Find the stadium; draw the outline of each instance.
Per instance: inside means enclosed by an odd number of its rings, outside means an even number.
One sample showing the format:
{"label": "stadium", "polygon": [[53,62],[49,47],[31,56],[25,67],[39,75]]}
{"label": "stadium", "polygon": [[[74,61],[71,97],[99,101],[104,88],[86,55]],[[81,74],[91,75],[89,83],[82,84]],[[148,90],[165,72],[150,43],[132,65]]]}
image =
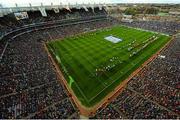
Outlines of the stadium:
{"label": "stadium", "polygon": [[15,4],[15,7],[6,7],[0,6],[0,119],[78,119],[82,118],[91,119],[179,119],[180,115],[180,107],[179,103],[180,97],[180,38],[180,4],[121,4],[99,3],[67,4],[61,3],[57,5],[52,4],[48,5],[33,6],[30,2],[29,6],[21,7]]}

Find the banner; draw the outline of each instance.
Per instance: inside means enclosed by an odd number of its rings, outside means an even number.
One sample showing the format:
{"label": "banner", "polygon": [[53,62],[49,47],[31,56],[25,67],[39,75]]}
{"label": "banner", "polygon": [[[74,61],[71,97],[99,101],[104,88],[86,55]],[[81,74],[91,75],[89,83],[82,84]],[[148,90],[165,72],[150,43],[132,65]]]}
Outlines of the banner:
{"label": "banner", "polygon": [[59,8],[53,8],[53,9],[55,13],[59,13]]}
{"label": "banner", "polygon": [[93,12],[94,14],[94,6],[91,6]]}
{"label": "banner", "polygon": [[88,10],[86,6],[83,6],[83,8],[84,8],[87,13],[88,11]]}
{"label": "banner", "polygon": [[99,10],[102,10],[102,6],[99,5]]}
{"label": "banner", "polygon": [[28,19],[29,18],[27,12],[16,12],[18,13],[14,13],[16,19],[19,20],[24,19]]}
{"label": "banner", "polygon": [[3,12],[0,11],[0,17],[3,17],[4,16]]}
{"label": "banner", "polygon": [[69,6],[66,6],[65,9],[71,12],[71,8],[70,10]]}
{"label": "banner", "polygon": [[45,8],[40,7],[39,9],[43,17],[47,17],[47,14]]}

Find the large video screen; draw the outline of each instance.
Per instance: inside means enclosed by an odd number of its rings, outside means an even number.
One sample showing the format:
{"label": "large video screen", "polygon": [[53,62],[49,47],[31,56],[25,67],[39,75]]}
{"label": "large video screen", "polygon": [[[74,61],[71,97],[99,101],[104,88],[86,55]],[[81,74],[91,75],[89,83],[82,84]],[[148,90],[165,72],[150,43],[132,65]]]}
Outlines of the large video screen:
{"label": "large video screen", "polygon": [[27,12],[18,12],[13,14],[15,15],[15,16],[17,20],[26,19],[28,19],[28,15]]}

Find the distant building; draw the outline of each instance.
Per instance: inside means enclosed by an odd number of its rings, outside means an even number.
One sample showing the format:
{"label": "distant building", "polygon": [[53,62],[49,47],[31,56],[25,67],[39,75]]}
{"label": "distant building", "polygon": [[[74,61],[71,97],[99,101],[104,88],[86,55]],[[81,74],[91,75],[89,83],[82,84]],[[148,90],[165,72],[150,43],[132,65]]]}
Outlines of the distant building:
{"label": "distant building", "polygon": [[133,16],[131,15],[127,15],[123,14],[121,21],[124,22],[131,22],[129,23],[133,22]]}
{"label": "distant building", "polygon": [[170,10],[169,15],[179,15],[180,17],[180,12],[178,11],[171,11]]}

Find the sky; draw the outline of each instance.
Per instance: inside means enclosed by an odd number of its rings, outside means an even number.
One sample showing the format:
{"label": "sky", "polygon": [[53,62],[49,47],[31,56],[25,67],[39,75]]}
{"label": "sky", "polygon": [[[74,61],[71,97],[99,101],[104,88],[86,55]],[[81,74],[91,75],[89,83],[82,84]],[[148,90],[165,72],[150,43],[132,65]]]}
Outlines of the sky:
{"label": "sky", "polygon": [[42,3],[45,5],[50,5],[51,3],[51,2],[55,5],[59,5],[60,3],[64,4],[68,4],[68,3],[72,4],[76,4],[76,3],[80,4],[85,3],[85,4],[92,3],[179,3],[180,5],[180,0],[0,0],[0,4],[5,7],[14,7],[16,2],[18,5],[19,6],[29,6],[29,2],[30,3],[33,5],[40,5]]}

